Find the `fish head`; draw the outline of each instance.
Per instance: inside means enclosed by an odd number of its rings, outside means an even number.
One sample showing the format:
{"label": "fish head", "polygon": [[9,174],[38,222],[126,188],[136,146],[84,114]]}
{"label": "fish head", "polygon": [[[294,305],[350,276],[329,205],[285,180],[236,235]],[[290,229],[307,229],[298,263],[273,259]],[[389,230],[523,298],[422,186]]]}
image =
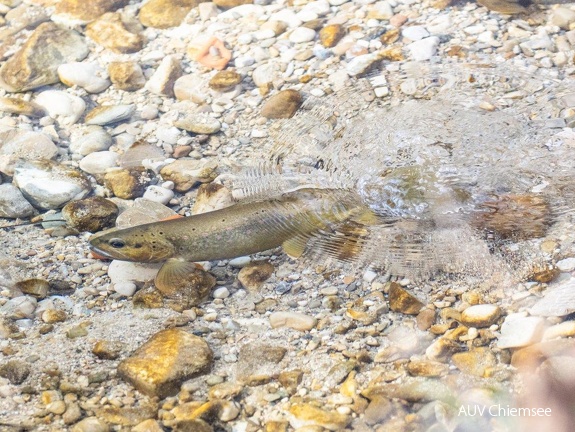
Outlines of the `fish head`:
{"label": "fish head", "polygon": [[92,236],[89,241],[91,250],[107,258],[126,261],[154,263],[155,262],[162,262],[172,257],[175,251],[174,245],[168,240],[153,233],[145,227],[136,227],[121,229],[110,229]]}

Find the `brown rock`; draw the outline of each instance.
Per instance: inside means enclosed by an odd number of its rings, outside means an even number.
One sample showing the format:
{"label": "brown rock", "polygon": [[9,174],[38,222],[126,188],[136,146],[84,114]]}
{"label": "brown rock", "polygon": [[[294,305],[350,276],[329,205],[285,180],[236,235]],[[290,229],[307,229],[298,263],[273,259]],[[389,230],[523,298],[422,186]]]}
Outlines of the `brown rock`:
{"label": "brown rock", "polygon": [[217,6],[222,9],[228,9],[242,5],[247,4],[253,4],[253,0],[214,0],[213,3]]}
{"label": "brown rock", "polygon": [[129,0],[92,0],[88,1],[82,0],[62,0],[56,4],[55,14],[70,20],[78,20],[81,24],[85,24],[99,17],[105,13],[112,11],[125,6],[129,3]]}
{"label": "brown rock", "polygon": [[424,309],[418,314],[416,318],[417,326],[420,330],[424,331],[429,329],[435,321],[435,312],[430,309]]}
{"label": "brown rock", "polygon": [[238,274],[238,279],[245,289],[250,292],[257,292],[263,284],[273,273],[275,269],[274,266],[267,261],[259,261],[257,262],[253,262],[242,268]]}
{"label": "brown rock", "polygon": [[51,22],[47,22],[40,25],[31,35],[24,45],[7,61],[0,67],[0,77],[9,91],[19,92],[33,89],[41,86],[60,82],[57,70],[61,64],[80,61],[86,57],[89,51],[84,38],[75,31],[63,28]]}
{"label": "brown rock", "polygon": [[103,15],[97,20],[93,22],[86,27],[86,35],[92,39],[98,44],[118,53],[134,53],[140,51],[144,44],[144,39],[135,26],[122,20],[122,16],[118,13],[109,12]]}
{"label": "brown rock", "polygon": [[118,367],[119,376],[130,383],[141,392],[150,396],[158,396],[162,398],[177,393],[182,382],[209,370],[213,360],[213,354],[206,342],[201,338],[179,329],[169,329],[158,332],[126,359],[122,361]]}
{"label": "brown rock", "polygon": [[210,388],[208,395],[208,399],[232,399],[239,395],[242,392],[243,388],[242,384],[231,382],[222,382],[224,383],[217,384]]}
{"label": "brown rock", "polygon": [[370,400],[378,396],[403,399],[410,402],[415,402],[441,400],[448,403],[454,401],[454,395],[447,385],[441,381],[436,379],[419,377],[415,378],[407,377],[399,383],[380,383],[378,382],[370,383],[366,389],[361,392],[363,396]]}
{"label": "brown rock", "polygon": [[212,289],[216,284],[216,278],[209,273],[199,268],[195,268],[190,272],[186,273],[185,278],[181,277],[176,285],[175,281],[168,285],[161,282],[161,279],[156,279],[155,284],[157,289],[165,299],[170,300],[169,305],[178,305],[177,310],[184,310],[199,304],[208,297]]}
{"label": "brown rock", "polygon": [[153,419],[147,419],[149,420],[145,420],[132,428],[130,432],[163,432],[164,430],[160,425],[157,420]]}
{"label": "brown rock", "polygon": [[155,404],[149,403],[145,403],[138,406],[126,406],[122,407],[112,406],[106,406],[101,408],[97,408],[94,410],[97,417],[105,421],[110,424],[125,426],[134,426],[148,419],[152,419],[156,417],[158,408]]}
{"label": "brown rock", "polygon": [[95,344],[91,352],[96,356],[101,359],[108,360],[112,360],[116,359],[120,356],[123,346],[123,344],[117,341],[102,340],[98,340]]}
{"label": "brown rock", "polygon": [[198,160],[183,158],[175,161],[167,165],[161,169],[160,173],[165,180],[174,182],[176,191],[184,193],[199,183],[208,183],[213,181],[217,175],[217,162],[210,160]]}
{"label": "brown rock", "polygon": [[88,417],[83,419],[79,422],[72,428],[72,432],[109,432],[110,428],[104,421],[99,419],[96,417]]}
{"label": "brown rock", "polygon": [[139,64],[135,62],[127,61],[125,62],[111,62],[108,67],[108,71],[111,81],[116,88],[126,91],[135,91],[144,87],[146,81],[142,70]]}
{"label": "brown rock", "polygon": [[221,184],[212,182],[212,183],[203,184],[199,187],[194,204],[192,208],[192,214],[200,214],[224,208],[233,204],[233,199],[231,191]]}
{"label": "brown rock", "polygon": [[452,359],[455,366],[464,373],[481,377],[487,377],[496,365],[496,359],[494,354],[489,348],[483,347],[478,347],[466,352],[457,353],[453,354]]}
{"label": "brown rock", "polygon": [[319,426],[332,431],[336,431],[345,429],[351,421],[351,418],[345,415],[335,412],[327,411],[310,404],[303,403],[292,405],[289,410],[290,417],[289,421],[292,427],[297,428],[308,426]]}
{"label": "brown rock", "polygon": [[297,370],[284,371],[279,374],[278,380],[280,383],[286,390],[289,394],[293,394],[297,391],[297,387],[301,384],[303,377],[303,371],[296,369]]}
{"label": "brown rock", "polygon": [[287,432],[289,424],[287,421],[268,421],[267,423],[266,421],[264,428],[264,432]]}
{"label": "brown rock", "polygon": [[42,314],[42,321],[47,324],[51,324],[59,322],[63,322],[67,320],[67,315],[66,311],[59,309],[46,309]]}
{"label": "brown rock", "polygon": [[476,328],[488,327],[496,322],[501,315],[502,311],[498,306],[490,304],[481,304],[477,305],[474,305],[467,308],[461,313],[461,322],[469,327],[478,327]]}
{"label": "brown rock", "polygon": [[463,350],[462,346],[457,342],[451,339],[444,337],[440,337],[435,341],[427,348],[425,352],[428,358],[434,360],[438,360],[442,361],[446,359],[454,353]]}
{"label": "brown rock", "polygon": [[160,64],[150,79],[145,86],[148,91],[163,96],[174,97],[174,84],[177,79],[181,77],[183,72],[180,60],[176,55],[170,55],[163,58]]}
{"label": "brown rock", "polygon": [[49,282],[43,279],[32,278],[20,281],[15,284],[15,287],[25,294],[30,295],[38,299],[42,299],[46,297],[47,294],[50,287]]}
{"label": "brown rock", "polygon": [[268,99],[263,105],[261,113],[262,116],[270,119],[291,118],[298,110],[302,103],[302,97],[299,91],[291,89],[281,91]]}
{"label": "brown rock", "polygon": [[91,232],[96,232],[106,228],[113,227],[119,212],[118,206],[111,201],[99,196],[95,196],[84,199],[70,202],[63,207],[62,212],[63,218],[69,226],[82,232],[86,231]]}
{"label": "brown rock", "polygon": [[526,12],[528,10],[521,4],[526,4],[520,0],[477,0],[477,3],[485,7],[490,10],[504,14],[512,15],[513,14],[518,14]]}
{"label": "brown rock", "polygon": [[0,366],[0,376],[9,380],[11,384],[18,385],[23,383],[29,375],[31,371],[30,365],[22,360],[10,360]]}
{"label": "brown rock", "polygon": [[104,179],[105,186],[110,189],[115,196],[122,199],[133,199],[142,196],[145,191],[146,187],[150,184],[152,177],[148,171],[143,168],[132,168],[128,169],[117,169],[106,172]]}
{"label": "brown rock", "polygon": [[240,84],[242,80],[242,76],[238,73],[232,70],[218,71],[209,81],[209,86],[211,89],[223,92],[233,89],[236,85]]}
{"label": "brown rock", "polygon": [[319,38],[322,45],[327,48],[330,48],[336,45],[339,41],[345,34],[345,30],[343,26],[339,24],[330,24],[332,25],[327,25],[320,30],[319,34]]}
{"label": "brown rock", "polygon": [[389,291],[389,299],[390,309],[394,311],[412,315],[418,314],[424,305],[415,297],[402,288],[398,283],[392,282],[391,281]]}
{"label": "brown rock", "polygon": [[136,292],[133,297],[132,300],[135,307],[140,307],[150,309],[160,308],[164,306],[164,301],[161,293],[154,287],[148,287],[143,289]]}
{"label": "brown rock", "polygon": [[44,108],[39,105],[35,103],[16,98],[2,97],[0,100],[0,111],[14,114],[23,115],[31,117],[42,117],[46,115]]}
{"label": "brown rock", "polygon": [[442,363],[433,361],[425,360],[412,360],[407,365],[407,369],[409,373],[413,376],[436,377],[440,376],[447,375],[449,368],[447,364]]}
{"label": "brown rock", "polygon": [[213,428],[209,424],[203,420],[199,419],[195,419],[191,420],[184,420],[177,423],[173,429],[174,432],[213,432]]}
{"label": "brown rock", "polygon": [[366,409],[364,414],[364,418],[367,424],[372,425],[385,422],[394,413],[395,409],[394,403],[388,398],[380,395],[376,395],[369,403]]}
{"label": "brown rock", "polygon": [[184,19],[191,9],[197,6],[203,0],[150,0],[144,4],[140,10],[139,17],[140,22],[146,27],[163,28],[168,28],[178,26],[182,23]]}
{"label": "brown rock", "polygon": [[287,351],[284,347],[255,342],[242,345],[239,351],[236,375],[239,381],[250,384],[261,383],[269,381],[272,376],[278,376],[280,369],[279,364],[285,355]]}

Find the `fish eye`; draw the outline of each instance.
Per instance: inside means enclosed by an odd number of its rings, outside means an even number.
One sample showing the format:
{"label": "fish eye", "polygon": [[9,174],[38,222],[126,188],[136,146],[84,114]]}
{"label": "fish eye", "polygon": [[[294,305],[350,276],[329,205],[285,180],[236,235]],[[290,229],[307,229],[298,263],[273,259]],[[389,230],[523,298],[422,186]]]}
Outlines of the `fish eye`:
{"label": "fish eye", "polygon": [[108,244],[114,248],[121,248],[125,246],[125,241],[119,238],[113,238],[108,241]]}

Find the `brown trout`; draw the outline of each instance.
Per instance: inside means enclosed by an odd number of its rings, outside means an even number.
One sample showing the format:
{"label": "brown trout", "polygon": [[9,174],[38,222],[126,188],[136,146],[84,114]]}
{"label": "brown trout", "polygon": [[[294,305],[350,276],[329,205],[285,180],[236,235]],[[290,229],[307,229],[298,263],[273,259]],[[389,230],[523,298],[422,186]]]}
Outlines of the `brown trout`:
{"label": "brown trout", "polygon": [[110,259],[151,263],[164,262],[156,278],[156,283],[168,284],[194,266],[193,262],[226,259],[255,253],[282,246],[287,254],[293,257],[299,257],[305,252],[309,239],[318,235],[322,249],[341,259],[350,258],[361,242],[361,237],[366,234],[365,225],[375,223],[377,218],[355,193],[340,189],[316,189],[306,188],[283,194],[276,198],[250,202],[239,203],[223,209],[179,219],[151,223],[123,229],[112,229],[93,236],[90,240],[91,250]]}

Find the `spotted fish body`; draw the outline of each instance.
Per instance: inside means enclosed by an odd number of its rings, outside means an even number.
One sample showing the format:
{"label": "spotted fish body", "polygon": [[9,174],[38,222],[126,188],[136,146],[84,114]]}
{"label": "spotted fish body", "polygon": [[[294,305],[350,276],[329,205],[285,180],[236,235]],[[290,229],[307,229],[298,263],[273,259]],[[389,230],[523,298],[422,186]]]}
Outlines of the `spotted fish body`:
{"label": "spotted fish body", "polygon": [[[231,258],[268,250],[282,245],[290,256],[298,257],[304,253],[308,240],[313,236],[333,232],[332,248],[341,247],[345,254],[350,252],[350,246],[345,239],[357,240],[358,228],[363,223],[369,223],[374,217],[370,210],[362,204],[358,196],[346,190],[332,189],[309,189],[305,188],[283,194],[274,199],[239,203],[223,209],[179,219],[151,223],[124,229],[115,229],[93,236],[90,242],[93,251],[108,258],[128,261],[153,263],[166,262],[159,273],[164,276],[179,266],[177,273],[181,274],[181,266],[196,262]],[[341,225],[343,229],[341,233],[334,234]],[[351,229],[346,223],[353,223]]]}

